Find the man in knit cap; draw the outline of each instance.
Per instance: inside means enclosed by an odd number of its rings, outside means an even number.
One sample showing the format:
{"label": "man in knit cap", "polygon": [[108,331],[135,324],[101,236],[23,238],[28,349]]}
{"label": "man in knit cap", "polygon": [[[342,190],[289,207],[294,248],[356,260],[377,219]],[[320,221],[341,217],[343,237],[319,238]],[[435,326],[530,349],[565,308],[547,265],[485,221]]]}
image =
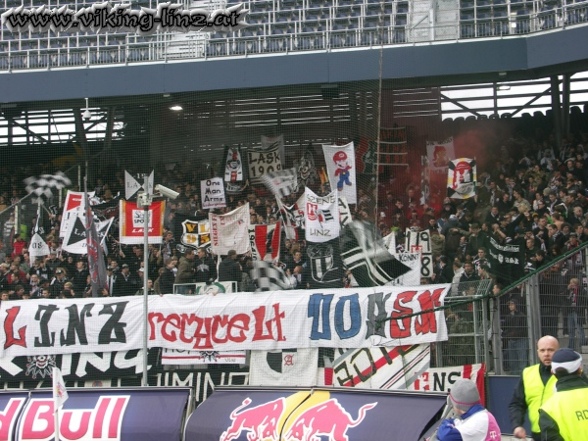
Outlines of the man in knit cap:
{"label": "man in knit cap", "polygon": [[448,398],[448,403],[452,405],[455,413],[458,417],[443,420],[437,432],[437,439],[440,441],[484,441],[496,439],[500,439],[501,430],[497,423],[495,418],[489,411],[484,408],[480,402],[480,396],[476,384],[472,381],[468,379],[459,379],[452,385]]}
{"label": "man in knit cap", "polygon": [[580,354],[569,348],[559,349],[554,355],[551,363],[552,373],[557,377],[556,392],[539,410],[539,424],[541,432],[541,440],[548,441],[588,441],[588,379],[583,375],[582,358]]}

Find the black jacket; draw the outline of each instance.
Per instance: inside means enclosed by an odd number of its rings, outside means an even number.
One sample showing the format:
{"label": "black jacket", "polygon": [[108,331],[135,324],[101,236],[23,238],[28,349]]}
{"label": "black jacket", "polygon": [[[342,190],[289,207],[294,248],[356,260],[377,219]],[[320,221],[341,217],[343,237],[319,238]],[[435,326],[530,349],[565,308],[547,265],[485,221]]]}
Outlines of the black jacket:
{"label": "black jacket", "polygon": [[242,274],[241,265],[235,260],[230,257],[226,257],[219,265],[218,276],[219,281],[230,281],[241,282],[242,278]]}
{"label": "black jacket", "polygon": [[[526,400],[523,380],[521,375],[518,385],[514,391],[513,396],[509,405],[509,415],[513,431],[516,427],[523,426],[528,407]],[[544,385],[548,382],[551,376],[551,367],[541,364],[539,364],[540,375]],[[540,435],[536,433],[533,433],[533,438],[538,440]]]}

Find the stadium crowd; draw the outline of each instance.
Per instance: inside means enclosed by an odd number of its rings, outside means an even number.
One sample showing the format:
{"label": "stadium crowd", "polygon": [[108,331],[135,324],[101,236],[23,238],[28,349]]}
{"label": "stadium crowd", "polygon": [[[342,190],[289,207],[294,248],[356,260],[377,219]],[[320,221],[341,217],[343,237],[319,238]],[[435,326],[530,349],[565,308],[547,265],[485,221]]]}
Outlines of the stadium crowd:
{"label": "stadium crowd", "polygon": [[[402,244],[406,227],[430,230],[435,273],[422,283],[444,283],[473,281],[498,275],[493,274],[488,261],[486,245],[489,236],[503,244],[525,240],[525,269],[538,268],[588,240],[588,167],[588,148],[583,148],[584,138],[569,136],[558,149],[551,137],[539,141],[517,137],[504,140],[500,146],[488,146],[489,161],[484,169],[479,165],[476,196],[465,200],[442,198],[445,188],[433,190],[428,201],[423,201],[419,175],[408,171],[380,181],[377,189],[374,178],[358,189],[358,203],[352,207],[354,217],[374,222],[383,236],[392,232],[396,234],[396,243]],[[173,168],[160,167],[156,171],[161,182],[180,193],[177,199],[167,204],[162,245],[149,245],[149,289],[156,293],[172,292],[174,283],[207,282],[213,280],[233,280],[239,283],[239,290],[251,291],[256,287],[247,275],[252,262],[250,256],[227,256],[219,266],[215,257],[205,250],[192,250],[179,244],[181,224],[176,219],[206,219],[209,213],[202,208],[199,193],[199,181],[211,172],[187,163]],[[47,257],[30,262],[27,248],[35,218],[27,227],[16,229],[14,216],[4,213],[0,246],[0,290],[3,299],[46,297],[82,297],[90,294],[90,286],[85,256],[70,255],[60,250],[59,227],[60,213],[43,210],[44,238],[52,251]],[[143,251],[140,245],[123,245],[118,242],[116,221],[107,238],[107,263],[109,287],[102,295],[123,296],[141,292],[143,283]],[[227,212],[246,202],[250,203],[250,224],[273,224],[282,217],[277,202],[264,188],[250,188],[239,194],[228,196],[227,207],[215,212]],[[304,240],[282,240],[281,264],[295,288],[307,288],[307,259]],[[124,173],[118,170],[112,173],[99,172],[93,191],[102,202],[116,201],[117,195],[124,193]],[[1,184],[0,210],[18,202],[23,193],[19,177],[31,172],[31,168],[3,176]],[[582,258],[568,260],[556,272],[561,275],[565,269],[565,285],[574,277],[584,283]],[[316,192],[325,194],[330,191],[328,182],[316,182]],[[341,275],[345,286],[354,286],[353,276],[349,272]],[[580,283],[581,298],[575,303],[585,308],[585,284]],[[284,201],[287,205],[295,202],[297,195],[291,195]]]}

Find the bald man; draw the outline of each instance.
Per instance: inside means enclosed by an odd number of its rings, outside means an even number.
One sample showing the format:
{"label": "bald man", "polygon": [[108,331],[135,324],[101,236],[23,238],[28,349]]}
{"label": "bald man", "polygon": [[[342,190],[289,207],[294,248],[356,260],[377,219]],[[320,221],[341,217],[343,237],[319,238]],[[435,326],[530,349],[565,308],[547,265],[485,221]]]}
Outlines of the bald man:
{"label": "bald man", "polygon": [[517,387],[514,392],[509,408],[510,419],[512,424],[514,436],[519,439],[525,439],[527,435],[525,428],[523,427],[525,416],[527,413],[531,426],[531,435],[534,441],[540,441],[541,437],[539,423],[539,408],[553,395],[557,380],[551,371],[551,364],[553,355],[559,348],[559,342],[554,336],[546,335],[538,340],[537,345],[537,352],[540,363],[524,368]]}

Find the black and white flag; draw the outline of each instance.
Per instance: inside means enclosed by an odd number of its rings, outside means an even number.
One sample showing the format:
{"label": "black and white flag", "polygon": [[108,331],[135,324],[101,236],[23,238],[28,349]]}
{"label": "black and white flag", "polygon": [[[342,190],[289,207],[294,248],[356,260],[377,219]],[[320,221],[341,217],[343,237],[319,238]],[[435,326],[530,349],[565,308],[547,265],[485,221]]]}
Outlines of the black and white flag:
{"label": "black and white flag", "polygon": [[385,247],[382,240],[376,234],[374,225],[363,221],[356,220],[346,225],[341,236],[341,255],[344,263],[353,275],[360,287],[367,287],[382,286],[408,272],[412,269],[396,259]]}
{"label": "black and white flag", "polygon": [[290,168],[292,169],[281,170],[274,172],[265,173],[261,178],[261,180],[277,199],[280,199],[291,194],[297,190],[298,184],[298,178],[296,168]]}
{"label": "black and white flag", "polygon": [[26,191],[33,194],[38,197],[42,197],[43,196],[48,199],[52,197],[54,190],[60,190],[71,185],[71,180],[62,172],[58,172],[54,175],[48,174],[44,174],[37,177],[32,176],[24,180]]}
{"label": "black and white flag", "polygon": [[139,174],[138,178],[142,181],[140,182],[132,175],[127,171],[125,169],[125,199],[128,200],[132,199],[137,193],[141,189],[145,190],[149,194],[153,194],[154,184],[154,171],[151,171],[147,178],[147,189],[144,189],[145,181],[145,174]]}
{"label": "black and white flag", "polygon": [[253,261],[253,267],[250,271],[250,276],[256,285],[257,287],[256,292],[271,291],[292,289],[292,285],[287,276],[281,268],[276,267],[270,263],[265,261]]}
{"label": "black and white flag", "polygon": [[33,265],[37,257],[43,257],[49,255],[50,251],[49,247],[41,235],[42,231],[42,218],[41,205],[39,202],[38,206],[36,223],[34,228],[32,232],[33,234],[29,246],[30,265]]}

